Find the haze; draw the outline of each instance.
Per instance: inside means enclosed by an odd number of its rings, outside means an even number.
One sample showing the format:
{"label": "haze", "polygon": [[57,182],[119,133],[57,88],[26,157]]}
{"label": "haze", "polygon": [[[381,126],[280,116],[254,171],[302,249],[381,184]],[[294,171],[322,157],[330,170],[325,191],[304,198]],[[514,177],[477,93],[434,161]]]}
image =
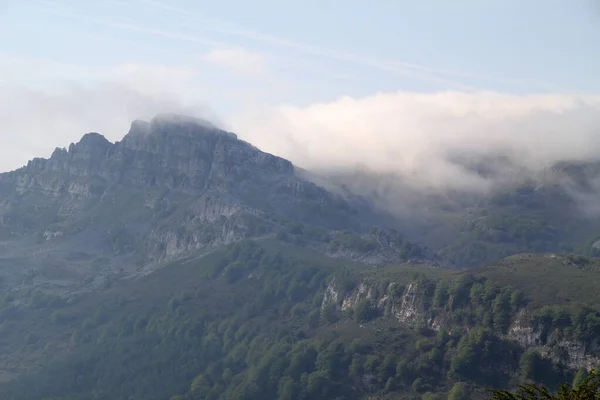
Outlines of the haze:
{"label": "haze", "polygon": [[377,172],[400,174],[427,185],[480,189],[496,183],[468,171],[455,158],[508,157],[502,177],[538,171],[562,160],[598,160],[600,151],[600,57],[595,50],[600,34],[600,13],[590,2],[540,2],[490,1],[483,5],[468,1],[451,4],[437,0],[421,6],[413,2],[343,2],[305,2],[285,5],[267,1],[248,3],[233,0],[199,6],[183,0],[171,2],[132,0],[87,3],[64,0],[60,1],[0,3],[0,171],[17,168],[33,157],[48,156],[56,146],[66,146],[88,131],[98,131],[112,140],[120,140],[134,119],[147,119],[158,113],[175,112],[206,118],[262,149],[289,159],[300,166],[323,173],[365,166]]}

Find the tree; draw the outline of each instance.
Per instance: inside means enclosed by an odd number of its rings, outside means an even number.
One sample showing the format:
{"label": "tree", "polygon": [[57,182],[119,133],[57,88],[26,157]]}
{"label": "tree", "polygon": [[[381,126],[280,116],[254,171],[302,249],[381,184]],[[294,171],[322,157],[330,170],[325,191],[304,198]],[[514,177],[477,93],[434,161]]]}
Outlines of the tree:
{"label": "tree", "polygon": [[523,292],[519,290],[516,290],[512,292],[510,301],[511,305],[511,306],[515,312],[519,310],[525,303],[525,296]]}
{"label": "tree", "polygon": [[440,393],[427,392],[423,394],[421,398],[423,400],[442,400],[446,399],[446,396],[444,394]]}
{"label": "tree", "polygon": [[329,323],[333,323],[337,321],[338,319],[338,315],[337,311],[336,306],[335,304],[327,304],[322,310],[322,316],[325,321]]}
{"label": "tree", "polygon": [[436,308],[444,308],[447,304],[449,298],[448,285],[446,281],[440,281],[436,286],[433,303]]}
{"label": "tree", "polygon": [[568,383],[564,383],[556,394],[552,394],[547,387],[531,384],[519,385],[518,389],[514,392],[502,390],[489,390],[488,392],[492,395],[488,400],[596,400],[600,399],[600,376],[594,369],[590,373],[578,386],[574,387]]}
{"label": "tree", "polygon": [[287,376],[281,379],[278,386],[278,399],[283,400],[293,400],[298,392],[297,384],[291,377]]}
{"label": "tree", "polygon": [[314,309],[309,313],[308,317],[308,321],[309,327],[313,329],[316,328],[319,324],[320,314],[320,310],[318,309]]}
{"label": "tree", "polygon": [[395,376],[396,361],[396,357],[392,354],[388,354],[385,358],[379,369],[379,381],[384,382],[391,378]]}
{"label": "tree", "polygon": [[373,318],[375,314],[375,309],[370,299],[364,299],[359,302],[356,307],[354,311],[354,316],[355,320],[359,323],[361,322],[365,322]]}
{"label": "tree", "polygon": [[199,375],[199,376],[195,378],[191,385],[190,390],[193,394],[198,395],[208,392],[211,388],[211,384],[203,375]]}
{"label": "tree", "polygon": [[494,300],[492,304],[493,316],[493,325],[496,330],[501,333],[506,333],[507,330],[510,323],[510,316],[511,308],[509,296],[504,293],[500,293]]}
{"label": "tree", "polygon": [[311,373],[308,377],[308,382],[306,387],[309,398],[316,399],[320,398],[324,399],[328,398],[328,392],[330,388],[331,384],[330,378],[326,372],[320,371]]}
{"label": "tree", "polygon": [[412,390],[416,392],[421,392],[425,387],[425,383],[423,379],[422,378],[418,378],[414,380],[412,384]]}
{"label": "tree", "polygon": [[349,367],[349,376],[354,379],[361,377],[364,372],[363,365],[363,356],[359,354],[354,354],[352,357],[352,361]]}
{"label": "tree", "polygon": [[467,384],[463,382],[459,382],[454,385],[450,391],[448,396],[448,400],[469,400],[471,395],[471,391]]}
{"label": "tree", "polygon": [[538,352],[533,350],[529,350],[524,353],[521,357],[520,362],[520,368],[521,376],[523,380],[538,380],[539,372],[538,374],[539,366],[541,363],[541,356]]}
{"label": "tree", "polygon": [[588,371],[584,368],[580,368],[577,373],[573,381],[573,387],[578,387],[585,379],[588,375]]}

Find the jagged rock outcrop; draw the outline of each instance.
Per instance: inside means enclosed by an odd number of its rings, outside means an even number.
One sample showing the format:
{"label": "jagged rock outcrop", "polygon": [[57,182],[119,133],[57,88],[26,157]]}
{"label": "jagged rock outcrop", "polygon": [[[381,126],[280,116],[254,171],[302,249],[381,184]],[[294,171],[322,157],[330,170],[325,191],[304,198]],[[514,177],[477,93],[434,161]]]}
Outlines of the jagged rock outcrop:
{"label": "jagged rock outcrop", "polygon": [[585,368],[589,370],[600,365],[600,344],[597,339],[587,344],[574,340],[563,337],[556,331],[551,331],[547,338],[542,338],[547,327],[541,326],[535,327],[530,324],[530,317],[523,309],[517,316],[508,331],[507,337],[516,341],[524,348],[537,350],[543,356],[552,360],[556,363],[567,366],[574,369]]}

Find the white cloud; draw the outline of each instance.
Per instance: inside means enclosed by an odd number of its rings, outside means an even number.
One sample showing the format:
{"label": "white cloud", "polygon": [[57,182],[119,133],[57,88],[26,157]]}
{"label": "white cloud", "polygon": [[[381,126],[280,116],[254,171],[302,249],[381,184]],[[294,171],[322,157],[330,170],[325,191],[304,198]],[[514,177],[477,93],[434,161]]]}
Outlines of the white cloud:
{"label": "white cloud", "polygon": [[[403,76],[433,84],[439,87],[451,87],[457,90],[475,91],[484,84],[487,88],[492,84],[528,90],[534,89],[548,91],[557,90],[557,85],[535,79],[508,79],[501,77],[478,74],[419,64],[402,60],[375,57],[364,54],[355,54],[313,44],[301,42],[269,34],[242,26],[237,23],[210,15],[175,6],[170,3],[154,0],[136,0],[148,9],[152,9],[176,21],[174,25],[192,31],[201,27],[203,34],[210,32],[231,37],[237,37],[247,41],[251,41],[326,60],[332,60],[347,64],[369,68],[390,74]],[[203,36],[183,35],[178,33],[165,31],[156,34],[166,35],[188,41],[201,40]],[[464,79],[481,82],[477,85],[465,84]]]}
{"label": "white cloud", "polygon": [[134,88],[139,91],[145,93],[155,93],[159,92],[180,93],[182,90],[199,76],[199,69],[189,66],[169,66],[161,65],[141,64],[133,62],[128,62],[117,66],[109,71],[107,79]]}
{"label": "white cloud", "polygon": [[253,76],[264,75],[268,69],[268,65],[266,57],[259,53],[250,51],[243,48],[235,47],[231,47],[227,48],[218,48],[211,51],[203,57],[203,60],[215,66],[228,69],[238,74],[246,76]]}
{"label": "white cloud", "polygon": [[[418,93],[403,92],[381,93],[362,98],[345,97],[334,101],[301,106],[259,104],[254,95],[243,100],[239,91],[233,94],[246,104],[243,112],[225,117],[226,127],[264,150],[288,158],[300,166],[312,169],[347,169],[363,164],[376,171],[397,173],[433,187],[484,188],[496,183],[466,171],[452,159],[458,156],[480,157],[502,153],[509,156],[513,164],[502,173],[537,171],[559,160],[578,160],[600,158],[600,96],[563,94],[547,95],[516,95],[492,92],[450,92]],[[166,112],[183,113],[205,118],[220,124],[208,107],[183,100],[196,92],[218,103],[213,84],[194,67],[139,64],[131,61],[112,68],[80,69],[74,65],[65,70],[74,75],[86,75],[90,84],[83,86],[53,84],[54,90],[48,88],[33,90],[25,86],[0,82],[0,171],[18,167],[33,157],[49,155],[55,146],[65,146],[90,131],[98,131],[112,140],[121,140],[132,120]],[[261,58],[241,49],[214,49],[210,59],[224,66],[251,68],[245,73],[260,71],[266,67]],[[37,67],[36,60],[19,60],[18,69]],[[15,74],[14,64],[0,64],[8,69],[8,83]],[[60,65],[49,64],[45,71],[62,70]],[[227,93],[233,89],[225,85],[220,92]],[[253,88],[235,87],[243,93]],[[271,91],[274,85],[265,85]]]}
{"label": "white cloud", "polygon": [[176,96],[166,94],[156,95],[141,92],[129,86],[112,82],[103,82],[96,85],[66,87],[59,91],[34,90],[21,86],[0,85],[0,172],[18,168],[34,157],[48,157],[56,147],[66,147],[72,142],[77,142],[85,132],[99,132],[113,141],[122,139],[134,119],[149,119],[160,113],[179,113],[216,120],[210,109],[203,105],[186,103]]}
{"label": "white cloud", "polygon": [[488,92],[471,93],[445,92],[427,94],[398,92],[378,94],[359,99],[347,97],[332,102],[300,107],[289,105],[248,109],[229,121],[243,138],[266,150],[290,159],[301,166],[313,169],[350,168],[363,164],[379,172],[397,173],[439,187],[482,188],[494,183],[466,171],[451,160],[458,155],[480,157],[501,154],[508,155],[513,165],[503,173],[530,171],[537,171],[559,160],[600,159],[600,96],[557,95],[516,95]]}

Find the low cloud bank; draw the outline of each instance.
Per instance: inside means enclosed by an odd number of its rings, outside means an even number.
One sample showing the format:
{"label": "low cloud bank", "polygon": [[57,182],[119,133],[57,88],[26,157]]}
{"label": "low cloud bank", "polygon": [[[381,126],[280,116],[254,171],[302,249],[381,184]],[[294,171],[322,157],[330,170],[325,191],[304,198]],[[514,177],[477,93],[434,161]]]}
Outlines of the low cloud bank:
{"label": "low cloud bank", "polygon": [[382,93],[362,98],[345,97],[334,101],[303,106],[287,105],[251,105],[232,115],[224,116],[222,124],[207,105],[189,104],[167,91],[144,92],[126,83],[115,82],[83,87],[65,87],[62,91],[47,92],[6,85],[0,87],[0,171],[17,168],[33,157],[48,156],[54,148],[78,140],[86,132],[97,131],[113,141],[122,139],[133,119],[149,119],[158,114],[170,113],[183,114],[205,119],[234,132],[241,138],[264,150],[289,159],[299,166],[323,174],[347,174],[360,169],[383,177],[387,188],[397,181],[424,189],[451,189],[482,192],[502,183],[533,176],[560,161],[600,161],[600,96],[568,94],[544,95],[516,95],[490,92]]}
{"label": "low cloud bank", "polygon": [[449,188],[465,190],[486,190],[502,181],[510,181],[539,172],[559,161],[581,161],[600,160],[600,96],[563,94],[549,95],[517,95],[489,92],[472,93],[446,92],[427,94],[399,92],[379,94],[359,99],[347,97],[335,101],[305,106],[253,107],[229,119],[230,125],[245,139],[265,150],[287,158],[305,168],[327,173],[359,168],[365,168],[375,172],[395,175],[412,184],[435,188]]}

